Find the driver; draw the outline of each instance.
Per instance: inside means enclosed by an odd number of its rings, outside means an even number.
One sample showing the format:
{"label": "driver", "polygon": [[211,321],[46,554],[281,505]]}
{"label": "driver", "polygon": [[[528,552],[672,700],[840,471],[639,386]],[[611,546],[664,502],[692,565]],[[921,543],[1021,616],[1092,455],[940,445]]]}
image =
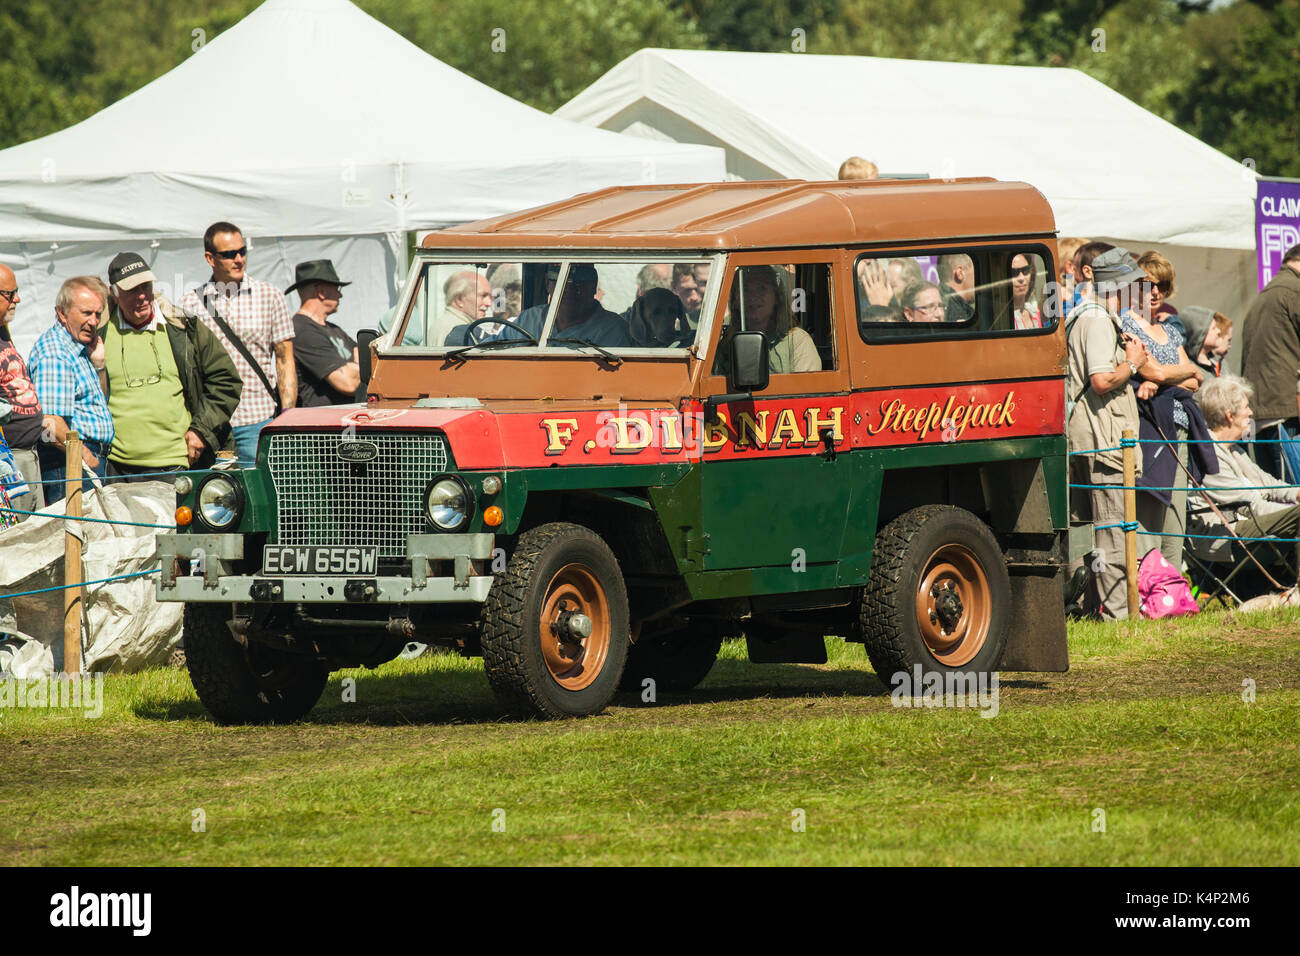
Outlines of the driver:
{"label": "driver", "polygon": [[[565,288],[557,308],[554,326],[551,332],[551,339],[574,339],[604,347],[628,346],[632,344],[627,323],[617,315],[603,308],[595,297],[598,284],[598,273],[593,265],[584,263],[570,265]],[[521,313],[514,322],[539,341],[548,305],[539,303]],[[558,275],[558,267],[548,271],[548,304],[554,289],[554,284]],[[525,338],[516,331],[508,327],[498,336],[502,339]]]}
{"label": "driver", "polygon": [[451,275],[444,285],[444,299],[447,304],[443,312],[433,324],[427,340],[430,345],[456,345],[463,344],[465,328],[472,322],[488,315],[493,303],[492,287],[485,275],[469,270],[464,270]]}

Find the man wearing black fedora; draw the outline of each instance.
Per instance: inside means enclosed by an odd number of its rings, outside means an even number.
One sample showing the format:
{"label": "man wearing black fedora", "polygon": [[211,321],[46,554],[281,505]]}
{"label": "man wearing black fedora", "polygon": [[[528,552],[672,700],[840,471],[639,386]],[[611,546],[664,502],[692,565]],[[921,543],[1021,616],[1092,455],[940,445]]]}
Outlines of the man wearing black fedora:
{"label": "man wearing black fedora", "polygon": [[338,277],[331,260],[321,259],[299,263],[295,269],[295,282],[285,291],[287,295],[296,290],[301,298],[300,308],[293,318],[295,337],[294,356],[298,373],[298,406],[305,407],[351,403],[360,384],[359,366],[356,343],[343,329],[327,319],[337,311],[342,295],[341,288],[349,284]]}

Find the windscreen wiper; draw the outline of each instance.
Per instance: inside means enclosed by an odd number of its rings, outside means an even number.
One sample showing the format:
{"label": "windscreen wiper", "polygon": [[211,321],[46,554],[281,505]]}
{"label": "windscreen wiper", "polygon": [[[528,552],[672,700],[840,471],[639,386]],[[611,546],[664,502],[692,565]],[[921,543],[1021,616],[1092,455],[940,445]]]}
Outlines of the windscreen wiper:
{"label": "windscreen wiper", "polygon": [[547,340],[547,345],[556,344],[592,348],[603,358],[612,365],[617,366],[622,364],[624,360],[619,356],[600,346],[586,340],[574,338],[551,338]]}
{"label": "windscreen wiper", "polygon": [[450,359],[463,358],[466,354],[476,349],[491,349],[506,348],[518,345],[527,345],[536,346],[537,343],[524,338],[516,339],[494,339],[459,347],[446,353],[445,358]]}

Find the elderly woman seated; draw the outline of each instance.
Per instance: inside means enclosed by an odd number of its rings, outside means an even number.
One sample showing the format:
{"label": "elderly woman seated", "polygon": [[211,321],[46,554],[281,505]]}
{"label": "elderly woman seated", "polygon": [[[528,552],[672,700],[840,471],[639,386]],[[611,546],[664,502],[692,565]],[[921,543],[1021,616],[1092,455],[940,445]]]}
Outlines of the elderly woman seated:
{"label": "elderly woman seated", "polygon": [[[1189,510],[1207,523],[1216,524],[1205,497],[1216,505],[1236,535],[1243,538],[1278,537],[1290,539],[1300,538],[1300,490],[1286,485],[1263,470],[1237,445],[1215,444],[1219,473],[1203,477],[1204,492],[1189,497]],[[1250,384],[1239,376],[1226,375],[1208,380],[1195,395],[1211,434],[1220,441],[1239,442],[1248,432],[1253,414],[1249,404],[1254,394]],[[1300,562],[1300,542],[1294,546]]]}

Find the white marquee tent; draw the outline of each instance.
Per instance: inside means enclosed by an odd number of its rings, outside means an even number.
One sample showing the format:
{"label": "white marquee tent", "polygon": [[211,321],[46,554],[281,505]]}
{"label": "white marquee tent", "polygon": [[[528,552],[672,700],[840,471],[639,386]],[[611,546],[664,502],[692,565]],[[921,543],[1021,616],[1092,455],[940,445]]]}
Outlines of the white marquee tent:
{"label": "white marquee tent", "polygon": [[164,293],[180,293],[209,277],[199,240],[208,223],[235,221],[250,241],[249,274],[287,288],[297,261],[328,256],[350,281],[338,319],[348,329],[371,325],[393,302],[404,270],[405,232],[495,216],[614,184],[711,181],[724,178],[723,151],[616,135],[554,118],[505,96],[433,58],[345,0],[270,0],[158,80],[69,129],[0,152],[0,261],[17,271],[22,300],[12,317],[11,331],[24,355],[39,332],[53,321],[53,301],[62,279],[79,274],[103,275],[113,254],[126,248],[146,255]]}
{"label": "white marquee tent", "polygon": [[1209,305],[1239,318],[1255,289],[1253,219],[1255,180],[1253,171],[1140,107],[1082,72],[1064,69],[901,60],[867,57],[644,49],[626,59],[553,114],[564,119],[660,141],[720,146],[726,150],[729,179],[834,179],[840,162],[854,154],[876,161],[883,176],[984,176],[1029,182],[1042,191],[1054,208],[1060,235],[1110,239],[1137,253],[1153,247],[1167,254],[1179,272],[1174,303]]}

